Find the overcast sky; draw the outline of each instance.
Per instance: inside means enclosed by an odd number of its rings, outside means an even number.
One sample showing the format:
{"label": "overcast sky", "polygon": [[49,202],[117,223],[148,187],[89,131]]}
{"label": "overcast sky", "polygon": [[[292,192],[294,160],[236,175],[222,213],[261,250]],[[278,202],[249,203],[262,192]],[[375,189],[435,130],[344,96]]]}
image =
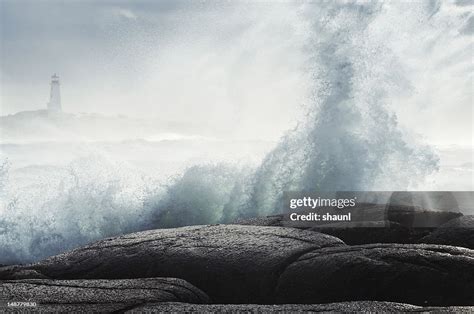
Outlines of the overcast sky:
{"label": "overcast sky", "polygon": [[[68,112],[91,112],[184,121],[215,127],[216,132],[231,133],[240,138],[277,139],[302,116],[301,106],[308,102],[310,75],[305,71],[311,52],[306,48],[309,36],[304,27],[311,17],[300,3],[243,2],[159,1],[11,1],[1,0],[1,115],[10,114],[20,111],[45,108],[49,95],[49,79],[54,72],[60,75],[63,109]],[[410,40],[415,42],[431,36],[429,45],[408,49],[405,44],[399,53],[406,68],[406,78],[410,83],[410,93],[401,93],[392,109],[398,113],[400,123],[425,137],[429,142],[437,144],[472,144],[472,40],[473,18],[467,1],[441,3],[424,1],[435,7],[443,25],[438,28],[429,25]],[[446,33],[446,28],[455,28],[456,32]],[[401,12],[397,18],[398,23],[405,13]]]}

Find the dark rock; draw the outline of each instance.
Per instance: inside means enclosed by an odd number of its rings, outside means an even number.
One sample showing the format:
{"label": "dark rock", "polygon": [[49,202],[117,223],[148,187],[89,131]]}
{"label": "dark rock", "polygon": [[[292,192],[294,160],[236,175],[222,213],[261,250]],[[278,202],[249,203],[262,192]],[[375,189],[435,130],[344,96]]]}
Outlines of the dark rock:
{"label": "dark rock", "polygon": [[118,304],[122,307],[136,305],[144,303],[169,302],[208,303],[210,300],[206,294],[182,279],[170,278],[145,278],[141,279],[131,279],[109,280],[100,279],[90,280],[55,280],[33,279],[6,281],[0,282],[3,302],[23,302],[27,301],[51,305],[62,305],[73,304],[77,307],[99,306],[103,305]]}
{"label": "dark rock", "polygon": [[275,216],[257,217],[244,219],[240,219],[235,222],[235,224],[242,225],[264,226],[282,226],[283,215],[273,215]]}
{"label": "dark rock", "polygon": [[409,228],[398,223],[389,221],[390,222],[368,222],[362,227],[328,227],[312,228],[308,230],[315,231],[334,236],[339,238],[349,245],[356,245],[376,243],[390,243],[411,244],[418,243],[419,240],[432,232],[433,228]]}
{"label": "dark rock", "polygon": [[[37,307],[33,308],[35,312],[46,313],[110,313],[114,312],[127,313],[297,313],[338,312],[342,313],[369,312],[381,313],[394,312],[453,313],[472,313],[474,310],[474,306],[430,307],[423,307],[407,304],[391,302],[369,301],[357,301],[355,302],[348,302],[321,304],[286,304],[272,305],[250,304],[195,304],[175,302],[167,302],[136,304],[117,303],[109,304],[39,304]],[[32,313],[32,308],[5,308],[5,313]]]}
{"label": "dark rock", "polygon": [[365,300],[371,300],[401,302],[422,305],[474,305],[474,250],[447,246],[419,244],[412,245],[394,244],[375,244],[349,247],[329,248],[309,252],[288,266],[282,273],[276,290],[277,300],[281,303],[320,303]]}
{"label": "dark rock", "polygon": [[453,193],[440,191],[423,192],[403,191],[397,191],[392,193],[387,203],[387,220],[395,222],[407,227],[416,228],[434,228],[450,220],[460,216],[458,203]]}
{"label": "dark rock", "polygon": [[0,312],[3,313],[21,314],[40,313],[123,313],[129,309],[137,306],[136,304],[116,303],[85,304],[39,304],[33,307],[17,306],[9,306],[0,304]]}
{"label": "dark rock", "polygon": [[11,280],[30,279],[48,279],[48,277],[40,273],[33,269],[28,269],[21,266],[15,265],[10,266],[0,267],[0,280],[7,279]]}
{"label": "dark rock", "polygon": [[[349,245],[355,245],[375,243],[394,243],[411,244],[418,243],[419,240],[432,232],[435,228],[409,228],[398,223],[389,221],[365,221],[361,227],[355,224],[341,223],[337,227],[337,224],[313,227],[293,225],[292,227],[304,230],[308,230],[322,233],[334,236],[342,240]],[[245,225],[270,226],[288,226],[282,215],[272,216],[246,219],[238,221],[235,223]]]}
{"label": "dark rock", "polygon": [[422,208],[432,210],[447,212],[459,212],[459,206],[458,199],[461,199],[465,197],[470,197],[468,192],[457,192],[435,191],[395,191],[392,192],[388,201],[388,206],[408,206]]}
{"label": "dark rock", "polygon": [[450,221],[447,223],[441,226],[432,233],[422,238],[419,242],[424,243],[443,244],[448,245],[464,247],[474,249],[474,218],[473,214],[468,216],[463,216]]}
{"label": "dark rock", "polygon": [[[29,265],[0,268],[0,279],[23,278],[27,276],[61,279],[103,279],[165,277],[181,278],[207,293],[214,303],[249,303],[272,304],[300,303],[309,304],[368,300],[400,302],[425,306],[474,305],[474,251],[466,248],[428,244],[376,244],[348,247],[339,239],[316,232],[282,227],[266,227],[235,225],[211,225],[146,231],[108,239]],[[146,301],[147,306],[153,303],[162,301]]]}
{"label": "dark rock", "polygon": [[432,312],[449,313],[470,312],[474,311],[474,307],[423,307],[400,303],[388,302],[366,301],[360,301],[356,302],[349,302],[322,304],[292,304],[270,305],[248,304],[197,304],[175,303],[165,303],[147,304],[131,309],[125,313],[224,313],[291,313],[332,312],[346,313],[365,312],[383,313],[390,312]]}
{"label": "dark rock", "polygon": [[286,267],[304,253],[320,248],[345,245],[341,240],[324,234],[290,228],[245,226],[241,225],[216,225],[214,226],[197,226],[172,229],[151,230],[103,240],[69,252],[52,257],[33,265],[9,267],[0,270],[0,279],[17,278],[16,274],[31,271],[34,276],[40,275],[58,279],[105,278],[175,277],[184,279],[207,293],[215,302],[226,303],[274,303],[274,290],[280,274]]}
{"label": "dark rock", "polygon": [[434,228],[438,227],[447,222],[458,217],[462,216],[462,213],[457,212],[441,211],[432,211],[419,209],[415,209],[411,207],[405,206],[390,206],[387,211],[387,220],[398,223],[406,227],[413,228]]}

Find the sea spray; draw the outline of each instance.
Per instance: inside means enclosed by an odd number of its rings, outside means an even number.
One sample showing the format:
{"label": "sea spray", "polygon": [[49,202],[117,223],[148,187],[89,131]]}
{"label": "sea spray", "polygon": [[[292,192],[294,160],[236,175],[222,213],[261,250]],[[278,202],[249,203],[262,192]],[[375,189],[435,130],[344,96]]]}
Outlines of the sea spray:
{"label": "sea spray", "polygon": [[177,177],[167,185],[165,194],[154,204],[154,222],[153,227],[176,227],[190,225],[209,224],[231,222],[245,215],[244,211],[245,197],[248,193],[250,175],[253,173],[250,167],[238,167],[231,165],[220,163],[218,164],[196,165],[187,169],[182,176]]}
{"label": "sea spray", "polygon": [[311,57],[308,67],[312,74],[314,90],[308,110],[307,120],[294,130],[288,133],[273,151],[269,153],[255,174],[252,194],[249,206],[256,209],[259,214],[269,214],[278,210],[284,190],[314,190],[327,191],[360,190],[403,190],[414,186],[438,168],[438,159],[428,146],[407,142],[398,126],[396,116],[387,107],[390,96],[409,85],[404,77],[399,60],[390,48],[390,38],[376,37],[377,23],[389,13],[380,2],[352,2],[339,5],[336,1],[316,7],[310,6],[309,11],[313,18],[309,22],[308,28],[311,34],[308,45]]}
{"label": "sea spray", "polygon": [[176,227],[188,225],[229,222],[246,215],[241,211],[245,210],[243,196],[248,194],[249,182],[253,169],[249,167],[223,163],[211,163],[191,166],[181,174],[167,179],[159,176],[146,175],[128,163],[115,161],[102,154],[96,153],[73,160],[64,167],[45,166],[29,167],[25,181],[19,173],[9,176],[9,162],[3,161],[0,173],[0,183],[4,184],[0,200],[0,264],[9,264],[33,262],[48,256],[60,253],[99,239],[158,227],[163,228]]}
{"label": "sea spray", "polygon": [[98,239],[145,229],[149,214],[143,201],[151,195],[158,196],[160,186],[153,180],[142,175],[123,163],[114,162],[101,155],[94,154],[87,157],[76,159],[63,168],[55,167],[44,167],[28,170],[37,174],[28,177],[29,183],[18,185],[8,184],[1,200],[0,213],[0,243],[1,251],[0,260],[2,264],[34,261],[44,257],[58,253]]}
{"label": "sea spray", "polygon": [[[423,39],[425,33],[445,33],[446,24],[427,23],[443,12],[441,5],[433,7],[426,2],[407,3],[395,2],[322,1],[305,3],[301,9],[301,22],[307,33],[306,53],[308,57],[306,71],[311,79],[311,94],[306,103],[307,117],[295,128],[287,132],[276,146],[256,168],[209,162],[191,166],[169,181],[156,174],[143,175],[130,165],[95,155],[75,160],[64,167],[59,166],[42,169],[41,175],[22,185],[14,184],[6,166],[0,172],[1,194],[0,237],[0,263],[21,263],[34,261],[105,237],[151,228],[227,222],[240,218],[277,213],[284,190],[398,190],[413,189],[438,167],[437,157],[428,146],[416,141],[399,124],[392,108],[403,104],[394,103],[398,95],[414,93],[407,71],[407,61],[401,57],[398,45]],[[435,45],[436,38],[430,38],[427,45]],[[424,34],[416,34],[423,25]],[[458,18],[448,16],[450,21]]]}

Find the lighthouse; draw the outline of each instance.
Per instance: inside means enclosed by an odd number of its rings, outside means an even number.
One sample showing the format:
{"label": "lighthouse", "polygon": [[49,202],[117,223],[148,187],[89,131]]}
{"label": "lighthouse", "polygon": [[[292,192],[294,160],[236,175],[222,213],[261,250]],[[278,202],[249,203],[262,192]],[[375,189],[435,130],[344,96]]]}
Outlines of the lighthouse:
{"label": "lighthouse", "polygon": [[52,111],[59,112],[62,110],[61,105],[60,89],[59,76],[55,73],[51,78],[51,83],[50,98],[47,108],[48,106],[48,111]]}

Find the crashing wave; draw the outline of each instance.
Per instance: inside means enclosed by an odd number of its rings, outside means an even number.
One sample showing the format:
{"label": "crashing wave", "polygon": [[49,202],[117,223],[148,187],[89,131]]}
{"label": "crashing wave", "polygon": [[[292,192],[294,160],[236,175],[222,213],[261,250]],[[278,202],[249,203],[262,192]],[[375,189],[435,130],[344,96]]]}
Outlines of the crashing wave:
{"label": "crashing wave", "polygon": [[308,35],[306,50],[308,56],[307,69],[311,78],[312,94],[306,106],[307,117],[294,129],[289,131],[256,168],[242,167],[229,164],[206,164],[193,166],[163,185],[155,178],[144,176],[133,168],[96,156],[75,161],[67,167],[52,171],[20,190],[9,184],[7,167],[0,170],[1,206],[0,231],[1,263],[30,262],[104,237],[149,228],[227,222],[243,217],[271,214],[279,211],[279,203],[285,190],[404,190],[414,188],[438,169],[438,158],[431,148],[416,141],[398,125],[396,115],[390,109],[397,94],[410,92],[410,82],[405,73],[405,60],[398,55],[399,50],[396,45],[413,34],[398,30],[402,24],[415,34],[420,24],[439,32],[453,25],[444,23],[427,23],[438,15],[451,14],[444,12],[440,2],[412,3],[408,10],[405,3],[353,1],[349,2],[321,2],[304,4],[301,10],[301,19]]}

